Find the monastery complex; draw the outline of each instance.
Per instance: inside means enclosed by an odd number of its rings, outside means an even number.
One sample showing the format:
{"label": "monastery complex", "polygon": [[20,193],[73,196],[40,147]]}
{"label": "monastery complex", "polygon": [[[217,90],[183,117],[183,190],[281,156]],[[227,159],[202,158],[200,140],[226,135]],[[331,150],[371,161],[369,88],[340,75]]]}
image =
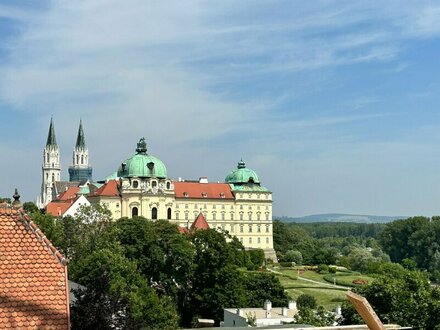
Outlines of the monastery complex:
{"label": "monastery complex", "polygon": [[135,149],[135,154],[115,166],[116,171],[108,177],[94,182],[81,121],[73,154],[72,166],[69,167],[69,181],[61,181],[60,151],[56,141],[54,124],[51,119],[47,141],[43,153],[42,180],[41,193],[37,200],[37,205],[55,216],[72,215],[79,206],[99,203],[110,210],[114,219],[125,217],[142,216],[149,220],[165,219],[183,228],[189,228],[197,218],[203,217],[210,227],[226,231],[238,238],[247,249],[262,248],[267,258],[277,259],[273,247],[272,222],[272,193],[262,185],[260,179],[255,171],[246,167],[245,162],[240,161],[236,169],[227,174],[223,183],[210,183],[204,176],[198,180],[174,180],[168,176],[165,164],[159,159],[148,153],[147,146],[144,138],[140,139]]}

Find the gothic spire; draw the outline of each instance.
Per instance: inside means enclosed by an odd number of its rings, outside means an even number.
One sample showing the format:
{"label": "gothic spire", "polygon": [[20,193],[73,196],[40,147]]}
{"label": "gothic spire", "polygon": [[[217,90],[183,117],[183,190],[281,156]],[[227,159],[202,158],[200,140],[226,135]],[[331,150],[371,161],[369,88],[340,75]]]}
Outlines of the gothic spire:
{"label": "gothic spire", "polygon": [[49,131],[47,139],[46,146],[57,146],[56,138],[55,134],[55,130],[53,121],[53,117],[51,117],[50,125],[49,130]]}
{"label": "gothic spire", "polygon": [[84,133],[82,125],[82,120],[80,120],[80,124],[79,126],[77,138],[75,148],[78,149],[85,149],[86,147]]}

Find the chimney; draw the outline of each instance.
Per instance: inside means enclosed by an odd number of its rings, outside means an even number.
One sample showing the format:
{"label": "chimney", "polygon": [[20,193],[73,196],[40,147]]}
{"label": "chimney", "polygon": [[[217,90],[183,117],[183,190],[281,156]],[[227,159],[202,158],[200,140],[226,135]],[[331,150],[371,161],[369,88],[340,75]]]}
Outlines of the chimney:
{"label": "chimney", "polygon": [[20,196],[18,192],[17,188],[15,188],[15,192],[13,196],[14,201],[12,203],[12,207],[15,209],[19,209],[21,207]]}
{"label": "chimney", "polygon": [[288,316],[288,308],[286,307],[282,307],[282,315],[284,316]]}
{"label": "chimney", "polygon": [[289,301],[288,305],[288,309],[291,310],[296,310],[297,308],[297,306],[296,301],[291,301],[293,300]]}
{"label": "chimney", "polygon": [[264,303],[264,310],[269,311],[272,309],[272,304],[270,300],[266,300]]}

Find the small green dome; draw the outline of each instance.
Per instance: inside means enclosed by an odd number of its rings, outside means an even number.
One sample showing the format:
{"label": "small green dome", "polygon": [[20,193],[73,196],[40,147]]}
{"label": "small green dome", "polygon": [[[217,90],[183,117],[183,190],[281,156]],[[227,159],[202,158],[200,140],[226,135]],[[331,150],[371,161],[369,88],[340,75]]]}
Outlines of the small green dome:
{"label": "small green dome", "polygon": [[159,159],[151,155],[148,155],[146,145],[145,138],[142,138],[137,145],[136,154],[130,158],[124,161],[119,167],[117,173],[117,177],[148,177],[167,178],[167,171],[165,166],[163,162]]}
{"label": "small green dome", "polygon": [[256,184],[260,184],[260,182],[259,178],[257,174],[254,170],[248,168],[247,169],[243,160],[241,160],[238,164],[237,169],[232,171],[226,176],[225,181],[226,182],[232,184],[246,184],[251,183]]}

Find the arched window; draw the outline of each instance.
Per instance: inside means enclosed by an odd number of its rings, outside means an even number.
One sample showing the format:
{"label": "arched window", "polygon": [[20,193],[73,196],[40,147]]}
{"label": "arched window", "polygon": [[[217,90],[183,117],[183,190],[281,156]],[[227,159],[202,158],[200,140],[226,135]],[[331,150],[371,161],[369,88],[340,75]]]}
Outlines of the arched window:
{"label": "arched window", "polygon": [[79,164],[79,155],[76,155],[76,163]]}
{"label": "arched window", "polygon": [[55,174],[52,174],[52,182],[55,182]]}
{"label": "arched window", "polygon": [[152,218],[153,220],[157,219],[157,209],[158,208],[154,207],[152,209]]}
{"label": "arched window", "polygon": [[172,212],[171,208],[168,208],[167,213],[167,219],[170,220],[171,220],[172,214]]}
{"label": "arched window", "polygon": [[133,181],[132,185],[134,189],[135,188],[138,188],[138,181]]}
{"label": "arched window", "polygon": [[170,182],[167,182],[166,185],[166,189],[170,189],[171,187],[171,186]]}
{"label": "arched window", "polygon": [[46,153],[46,162],[49,162],[49,153]]}
{"label": "arched window", "polygon": [[138,208],[137,207],[133,207],[132,210],[132,217],[137,216],[138,216]]}
{"label": "arched window", "polygon": [[157,185],[157,181],[152,181],[152,186],[154,189]]}
{"label": "arched window", "polygon": [[84,164],[84,157],[85,156],[81,155],[81,164]]}

